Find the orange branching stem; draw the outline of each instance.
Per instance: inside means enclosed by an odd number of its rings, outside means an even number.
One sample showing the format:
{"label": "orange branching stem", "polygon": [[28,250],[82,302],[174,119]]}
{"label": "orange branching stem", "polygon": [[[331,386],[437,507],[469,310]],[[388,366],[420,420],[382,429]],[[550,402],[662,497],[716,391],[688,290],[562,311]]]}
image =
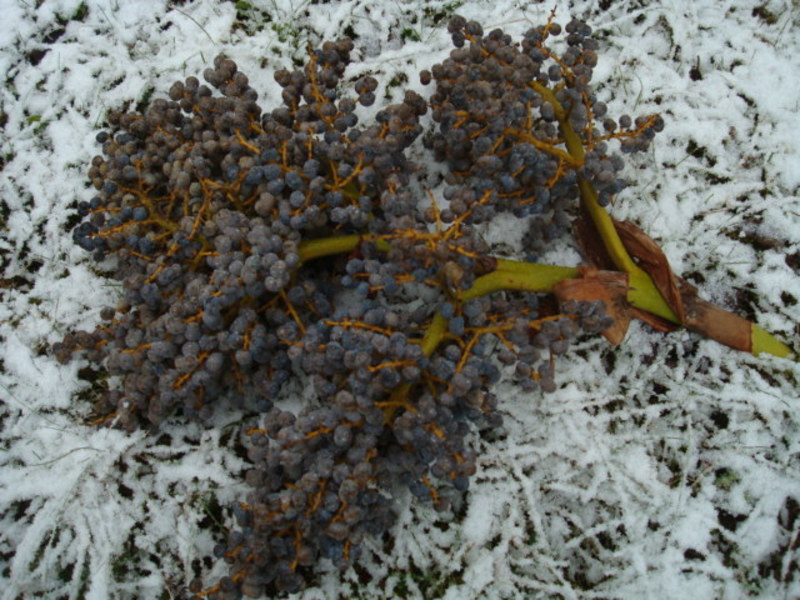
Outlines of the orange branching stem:
{"label": "orange branching stem", "polygon": [[324,323],[330,327],[339,326],[345,328],[354,328],[363,329],[389,336],[393,333],[393,330],[370,325],[361,321],[346,319],[341,321],[325,320]]}

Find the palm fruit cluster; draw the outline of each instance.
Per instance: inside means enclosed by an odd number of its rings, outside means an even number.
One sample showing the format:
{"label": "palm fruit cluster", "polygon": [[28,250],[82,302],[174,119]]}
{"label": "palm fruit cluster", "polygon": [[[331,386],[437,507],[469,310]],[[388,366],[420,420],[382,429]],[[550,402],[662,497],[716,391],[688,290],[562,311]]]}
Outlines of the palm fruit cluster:
{"label": "palm fruit cluster", "polygon": [[[446,515],[467,489],[478,458],[468,441],[475,430],[503,431],[498,401],[490,389],[505,369],[526,390],[555,388],[554,361],[580,333],[596,333],[611,325],[601,303],[569,300],[558,305],[533,293],[478,293],[480,279],[499,269],[482,228],[498,216],[511,214],[529,226],[529,252],[534,253],[568,230],[585,180],[605,199],[620,189],[621,158],[608,152],[608,142],[618,138],[626,151],[642,149],[662,123],[657,118],[611,121],[589,85],[598,47],[585,24],[575,21],[566,26],[566,50],[559,57],[547,45],[562,29],[551,21],[526,33],[520,44],[498,29],[485,36],[480,24],[455,17],[449,26],[455,48],[448,59],[421,74],[423,83],[436,81],[430,100],[408,90],[402,101],[377,111],[368,124],[359,122],[358,105],[373,105],[377,83],[374,78],[344,79],[354,44],[345,39],[313,49],[304,67],[274,73],[282,91],[280,106],[265,112],[247,78],[233,61],[220,55],[202,76],[178,82],[141,112],[111,112],[89,173],[95,196],[80,205],[74,241],[111,266],[124,291],[118,306],[102,311],[103,322],[92,332],[71,333],[53,350],[65,362],[78,350],[118,379],[100,409],[103,421],[125,428],[157,427],[167,418],[207,419],[218,407],[238,407],[248,416],[240,434],[252,464],[246,478],[251,492],[232,508],[239,525],[214,552],[229,565],[230,574],[208,590],[194,581],[190,591],[218,600],[297,591],[309,582],[323,559],[345,569],[357,559],[365,538],[387,532],[395,520],[394,500],[405,488]],[[406,152],[421,133],[429,108],[435,125],[426,146],[449,171],[441,199],[422,189],[421,167],[410,162]],[[306,386],[302,402],[284,402],[291,381]],[[576,143],[585,154],[575,159]]]}

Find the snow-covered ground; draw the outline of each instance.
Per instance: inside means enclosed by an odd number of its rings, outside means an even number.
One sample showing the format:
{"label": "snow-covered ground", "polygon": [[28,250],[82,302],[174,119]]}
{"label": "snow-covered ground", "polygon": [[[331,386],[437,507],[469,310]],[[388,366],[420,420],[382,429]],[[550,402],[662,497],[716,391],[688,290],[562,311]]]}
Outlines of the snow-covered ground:
{"label": "snow-covered ground", "polygon": [[[416,73],[445,58],[451,46],[444,24],[453,11],[516,35],[545,19],[555,5],[560,23],[575,15],[589,21],[602,41],[595,83],[613,115],[661,112],[667,124],[650,152],[629,164],[630,187],[617,198],[612,213],[638,223],[662,245],[675,268],[712,300],[756,321],[794,347],[800,346],[800,7],[798,0],[576,0],[572,2],[392,0],[249,0],[245,2],[139,0],[0,0],[0,342],[0,597],[9,600],[36,598],[174,598],[194,576],[212,582],[226,567],[208,556],[232,518],[226,506],[242,495],[244,461],[236,451],[236,415],[221,415],[215,428],[169,422],[158,433],[125,433],[84,424],[105,377],[81,362],[61,367],[45,349],[70,329],[91,328],[119,290],[69,237],[76,201],[90,198],[84,173],[98,149],[94,136],[109,109],[164,94],[173,80],[199,74],[220,51],[237,61],[269,108],[279,99],[272,72],[303,57],[307,43],[354,35],[358,57],[348,74],[371,73],[385,86],[379,105],[407,85],[425,94]],[[685,332],[662,335],[634,324],[622,348],[614,349],[598,338],[584,341],[558,362],[556,393],[524,395],[507,382],[497,386],[509,434],[500,441],[475,440],[481,459],[464,507],[452,522],[439,522],[430,507],[409,501],[390,540],[374,540],[357,570],[323,573],[319,585],[296,596],[303,599],[682,598],[800,598],[800,369],[793,361],[742,355]],[[550,257],[557,262],[575,260],[574,252],[556,247]]]}

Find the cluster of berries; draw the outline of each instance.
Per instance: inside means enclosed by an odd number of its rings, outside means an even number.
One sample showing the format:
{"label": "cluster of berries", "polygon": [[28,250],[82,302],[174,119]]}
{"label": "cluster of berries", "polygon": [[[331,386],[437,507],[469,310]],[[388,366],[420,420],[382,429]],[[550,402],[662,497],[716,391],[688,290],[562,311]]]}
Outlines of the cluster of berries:
{"label": "cluster of berries", "polygon": [[[566,301],[561,306],[530,293],[477,293],[479,280],[499,267],[481,233],[483,225],[506,213],[528,220],[531,253],[567,230],[584,181],[605,198],[619,189],[620,157],[607,154],[607,141],[618,138],[627,149],[641,149],[661,124],[656,118],[596,125],[606,111],[589,86],[597,45],[585,23],[567,25],[566,51],[559,57],[545,43],[561,31],[555,22],[529,30],[519,45],[498,29],[485,36],[480,25],[455,17],[449,26],[456,47],[446,61],[420,76],[437,87],[429,102],[410,90],[400,102],[376,112],[373,123],[359,124],[356,106],[375,102],[376,80],[362,76],[352,87],[342,81],[354,45],[349,39],[321,45],[302,68],[274,74],[282,89],[282,105],[264,113],[248,80],[233,61],[220,56],[204,74],[207,86],[192,76],[171,86],[168,99],[155,99],[144,112],[110,113],[110,131],[97,135],[103,149],[88,173],[97,195],[78,207],[83,220],[74,231],[74,241],[100,259],[110,258],[125,295],[94,332],[69,335],[54,351],[64,361],[78,348],[120,378],[101,409],[106,420],[122,427],[157,426],[173,415],[203,419],[221,404],[243,408],[249,417],[241,432],[252,466],[246,477],[252,492],[233,508],[240,527],[215,552],[230,565],[230,575],[202,595],[220,600],[300,590],[323,557],[344,568],[360,554],[363,538],[385,532],[395,521],[392,500],[403,487],[446,514],[476,471],[476,456],[467,439],[475,429],[501,431],[502,421],[491,387],[507,364],[524,390],[555,388],[553,360],[580,333],[597,333],[611,325],[600,303]],[[421,120],[430,106],[437,128],[428,141],[435,157],[449,167],[444,198],[427,202],[406,151],[423,130]],[[291,411],[281,400],[289,381],[308,382],[302,407]]]}

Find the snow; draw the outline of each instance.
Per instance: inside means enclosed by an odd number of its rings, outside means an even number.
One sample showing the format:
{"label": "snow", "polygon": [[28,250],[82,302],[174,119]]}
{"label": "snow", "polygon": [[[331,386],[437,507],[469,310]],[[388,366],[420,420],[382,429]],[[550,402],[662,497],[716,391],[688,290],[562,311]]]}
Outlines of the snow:
{"label": "snow", "polygon": [[[0,590],[1,598],[174,598],[197,575],[212,583],[226,568],[208,557],[232,517],[227,507],[243,495],[246,464],[236,451],[237,414],[218,414],[213,427],[167,422],[160,431],[129,434],[88,424],[92,401],[106,382],[83,363],[60,366],[45,350],[70,330],[93,327],[101,307],[114,303],[118,290],[71,240],[67,224],[77,201],[90,197],[84,174],[97,148],[94,137],[108,109],[165,93],[173,80],[200,73],[220,51],[237,61],[269,107],[279,95],[271,73],[303,57],[307,43],[336,38],[347,28],[358,36],[352,75],[371,73],[385,86],[396,74],[408,74],[408,87],[427,94],[415,74],[447,56],[449,41],[441,16],[454,11],[515,35],[544,20],[555,4],[561,24],[572,15],[586,18],[602,38],[595,84],[613,115],[661,112],[667,124],[649,152],[628,162],[631,185],[611,208],[616,217],[636,221],[662,245],[676,270],[693,281],[707,298],[742,313],[797,348],[800,334],[800,79],[800,5],[790,0],[610,1],[370,1],[250,0],[238,15],[234,3],[213,1],[6,0],[0,20],[0,128]],[[406,498],[391,540],[371,540],[359,571],[328,571],[297,599],[459,598],[800,598],[800,430],[797,362],[735,353],[686,332],[660,334],[634,323],[623,346],[614,350],[599,339],[584,340],[556,363],[559,390],[549,395],[525,395],[505,380],[496,386],[508,433],[502,440],[473,439],[481,459],[469,493],[451,521],[443,521],[427,506]],[[513,253],[519,246],[506,220],[487,235]],[[564,263],[577,260],[573,249],[558,246],[547,256]]]}

